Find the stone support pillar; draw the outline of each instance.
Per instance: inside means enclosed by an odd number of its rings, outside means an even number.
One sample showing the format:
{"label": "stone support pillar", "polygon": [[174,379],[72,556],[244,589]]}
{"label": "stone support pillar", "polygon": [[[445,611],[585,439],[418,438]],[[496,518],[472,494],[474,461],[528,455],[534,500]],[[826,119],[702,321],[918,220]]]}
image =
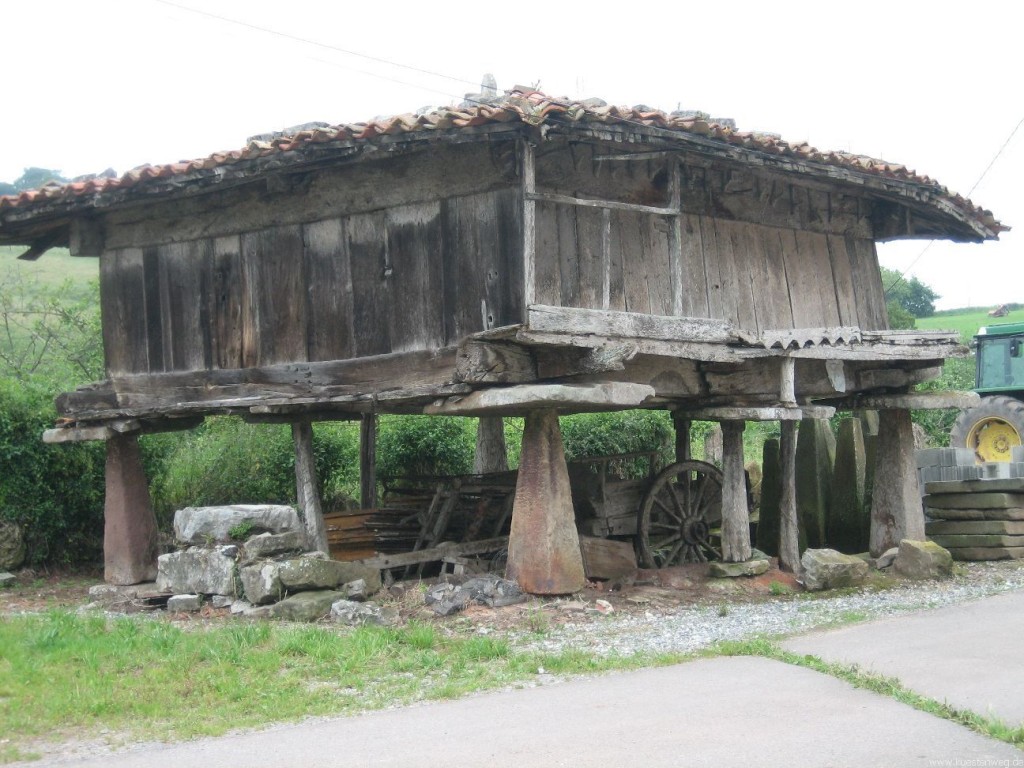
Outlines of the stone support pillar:
{"label": "stone support pillar", "polygon": [[744,469],[743,438],[745,423],[741,421],[726,421],[722,423],[723,444],[722,533],[722,553],[724,562],[743,562],[751,558],[751,548],[749,530],[749,516]]}
{"label": "stone support pillar", "polygon": [[104,521],[104,577],[106,582],[115,585],[129,585],[154,580],[156,576],[157,538],[157,526],[150,499],[148,484],[143,469],[137,436],[119,434],[106,441]]}
{"label": "stone support pillar", "polygon": [[875,467],[872,496],[870,531],[870,554],[875,557],[898,545],[901,539],[925,540],[924,517],[914,452],[913,430],[910,411],[905,409],[889,409],[881,412],[876,447]]}
{"label": "stone support pillar", "polygon": [[584,570],[572,501],[569,478],[557,414],[553,409],[532,411],[526,416],[510,534],[507,573],[508,578],[516,581],[526,593],[556,595],[577,592],[585,586]]}

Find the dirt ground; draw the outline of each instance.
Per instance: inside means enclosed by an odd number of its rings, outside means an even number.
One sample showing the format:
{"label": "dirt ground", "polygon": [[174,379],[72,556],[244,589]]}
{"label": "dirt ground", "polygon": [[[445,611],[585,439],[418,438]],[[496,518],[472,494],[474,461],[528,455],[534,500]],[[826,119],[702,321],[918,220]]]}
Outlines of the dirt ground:
{"label": "dirt ground", "polygon": [[[475,604],[448,618],[437,617],[423,602],[425,589],[444,577],[399,581],[374,597],[375,601],[397,608],[403,620],[450,622],[459,618],[469,619],[476,625],[491,625],[497,630],[535,621],[538,609],[544,611],[549,622],[576,621],[587,615],[598,616],[609,613],[643,613],[650,610],[665,611],[682,605],[715,604],[776,598],[802,591],[794,577],[775,568],[758,577],[734,579],[712,579],[707,576],[707,564],[695,563],[660,570],[639,570],[630,577],[612,582],[591,582],[577,595],[558,597],[531,597],[526,602],[497,609]],[[103,582],[100,570],[44,573],[26,570],[20,572],[16,584],[0,589],[0,615],[57,610],[76,610],[95,601],[88,589]],[[157,612],[133,596],[102,602],[103,609],[123,613]],[[179,614],[168,618],[181,622],[232,619],[229,608],[215,609],[208,603],[198,615]]]}

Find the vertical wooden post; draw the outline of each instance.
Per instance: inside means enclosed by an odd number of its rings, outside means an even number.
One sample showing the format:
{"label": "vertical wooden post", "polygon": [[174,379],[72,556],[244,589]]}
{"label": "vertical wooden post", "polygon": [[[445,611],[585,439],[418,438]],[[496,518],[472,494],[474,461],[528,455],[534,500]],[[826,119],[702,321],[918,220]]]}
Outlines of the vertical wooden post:
{"label": "vertical wooden post", "polygon": [[150,581],[156,578],[157,538],[157,526],[150,499],[148,485],[142,464],[136,435],[114,435],[106,444],[104,520],[104,577],[106,582],[117,585],[127,585]]}
{"label": "vertical wooden post", "polygon": [[672,419],[675,432],[675,462],[682,462],[690,459],[692,455],[691,448],[691,420],[684,413],[677,411],[672,411]]}
{"label": "vertical wooden post", "polygon": [[532,145],[526,140],[520,140],[519,145],[521,168],[522,196],[523,255],[523,303],[522,310],[524,323],[528,318],[528,307],[536,302],[536,202],[529,197],[536,192],[535,171],[535,155]]}
{"label": "vertical wooden post", "polygon": [[292,432],[295,451],[295,473],[298,505],[304,521],[307,538],[307,546],[312,549],[329,555],[329,549],[323,515],[315,464],[312,427],[309,422],[292,423]]}
{"label": "vertical wooden post", "polygon": [[903,409],[889,409],[880,414],[873,485],[869,542],[871,556],[877,557],[889,549],[897,546],[902,539],[925,540],[924,517],[914,452],[913,430],[910,411]]}
{"label": "vertical wooden post", "polygon": [[678,316],[683,315],[683,299],[682,254],[681,185],[679,160],[674,156],[670,156],[668,160],[669,182],[669,205],[676,213],[669,218],[669,267],[670,293],[672,305],[672,314]]}
{"label": "vertical wooden post", "polygon": [[506,472],[509,470],[503,418],[499,416],[484,417],[479,417],[474,460],[474,472],[478,474]]}
{"label": "vertical wooden post", "polygon": [[360,505],[362,509],[371,509],[377,506],[376,449],[377,418],[376,414],[362,414],[360,429]]}
{"label": "vertical wooden post", "polygon": [[723,559],[727,562],[743,562],[750,559],[751,553],[749,530],[749,516],[744,469],[743,443],[744,421],[725,421],[721,423],[723,435],[723,478],[722,501],[722,541]]}
{"label": "vertical wooden post", "polygon": [[796,405],[795,386],[795,358],[787,356],[781,359],[781,369],[779,399],[781,404],[786,405]]}
{"label": "vertical wooden post", "polygon": [[567,594],[579,591],[585,586],[585,577],[564,450],[556,410],[546,409],[529,413],[525,419],[522,447],[509,541],[507,576],[518,583],[524,591],[534,594]]}
{"label": "vertical wooden post", "polygon": [[796,454],[798,435],[798,421],[781,421],[780,426],[781,431],[780,442],[780,470],[781,480],[780,513],[779,566],[781,570],[796,574],[800,574],[799,528],[796,499]]}

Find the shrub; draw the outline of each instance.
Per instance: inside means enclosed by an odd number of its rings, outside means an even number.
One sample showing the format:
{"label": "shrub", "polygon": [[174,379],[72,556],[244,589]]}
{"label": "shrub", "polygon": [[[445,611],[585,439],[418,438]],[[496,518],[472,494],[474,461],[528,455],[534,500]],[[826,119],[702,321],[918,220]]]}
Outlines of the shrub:
{"label": "shrub", "polygon": [[377,475],[383,479],[399,477],[467,474],[472,472],[476,435],[476,420],[456,417],[409,416],[382,416],[379,421],[377,447]]}
{"label": "shrub", "polygon": [[[582,457],[635,452],[658,451],[661,465],[673,461],[674,441],[674,432],[669,412],[663,411],[632,410],[624,412],[580,414],[563,417],[560,422],[567,460],[571,461]],[[639,459],[619,469],[626,477],[643,477],[648,473],[647,461]]]}
{"label": "shrub", "polygon": [[102,551],[105,450],[101,443],[84,443],[50,446],[41,441],[42,432],[53,424],[56,415],[49,391],[29,381],[16,383],[9,379],[0,379],[0,481],[0,518],[21,524],[25,535],[28,563],[33,566],[48,563],[63,565],[83,564],[98,560]]}
{"label": "shrub", "polygon": [[[164,435],[161,442],[147,442],[148,467],[155,508],[162,525],[167,526],[174,511],[185,506],[242,503],[295,503],[294,450],[290,427],[286,425],[252,425],[234,417],[214,417],[192,432],[174,440]],[[318,425],[314,426],[314,451],[322,496],[328,510],[342,505],[358,490],[358,427],[349,423]]]}

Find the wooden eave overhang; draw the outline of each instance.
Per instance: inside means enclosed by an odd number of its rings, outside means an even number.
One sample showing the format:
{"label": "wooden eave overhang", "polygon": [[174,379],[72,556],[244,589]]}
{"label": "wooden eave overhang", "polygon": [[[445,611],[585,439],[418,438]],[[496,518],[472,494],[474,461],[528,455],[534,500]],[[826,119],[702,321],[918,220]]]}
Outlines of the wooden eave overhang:
{"label": "wooden eave overhang", "polygon": [[239,186],[263,182],[268,184],[291,175],[414,151],[430,145],[503,140],[524,137],[537,144],[556,139],[614,144],[642,161],[654,155],[674,156],[684,163],[701,163],[750,169],[800,185],[839,191],[883,202],[875,224],[876,240],[934,237],[966,242],[994,239],[1006,228],[956,204],[940,185],[913,179],[894,178],[865,170],[764,151],[697,134],[639,124],[560,119],[556,116],[536,126],[521,122],[502,122],[443,130],[415,131],[357,139],[304,144],[298,148],[232,161],[177,174],[144,179],[129,186],[115,186],[95,192],[43,199],[0,209],[0,243],[50,247],[68,245],[71,220],[163,200],[191,198]]}

